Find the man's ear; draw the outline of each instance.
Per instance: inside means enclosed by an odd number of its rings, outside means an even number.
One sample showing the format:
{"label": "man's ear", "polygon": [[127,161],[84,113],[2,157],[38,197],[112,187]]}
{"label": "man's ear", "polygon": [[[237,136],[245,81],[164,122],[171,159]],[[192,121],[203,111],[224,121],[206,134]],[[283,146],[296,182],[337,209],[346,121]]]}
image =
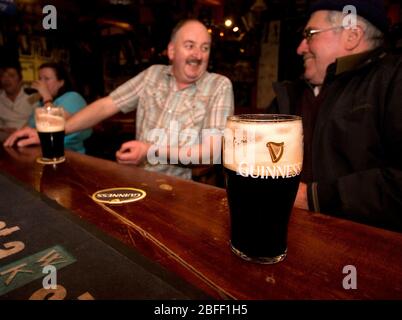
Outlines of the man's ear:
{"label": "man's ear", "polygon": [[364,39],[364,31],[361,26],[355,26],[357,27],[352,27],[345,30],[346,35],[345,44],[345,49],[349,51],[351,51],[358,47],[361,44]]}
{"label": "man's ear", "polygon": [[174,50],[174,45],[171,41],[168,45],[168,49],[167,51],[168,57],[170,61],[173,60],[174,56],[175,48]]}

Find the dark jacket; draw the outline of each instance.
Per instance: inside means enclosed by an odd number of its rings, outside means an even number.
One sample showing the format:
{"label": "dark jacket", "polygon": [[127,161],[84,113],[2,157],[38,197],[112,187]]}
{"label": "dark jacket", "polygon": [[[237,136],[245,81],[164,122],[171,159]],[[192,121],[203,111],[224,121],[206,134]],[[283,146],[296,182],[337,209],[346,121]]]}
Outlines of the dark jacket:
{"label": "dark jacket", "polygon": [[[326,90],[317,118],[312,140],[312,180],[308,185],[309,209],[391,229],[402,231],[402,58],[387,54],[380,50],[369,52],[338,59],[336,63],[329,66],[322,90]],[[294,114],[296,104],[307,84],[305,82],[287,83],[273,85],[277,95],[276,103],[271,106],[270,113],[287,113]]]}

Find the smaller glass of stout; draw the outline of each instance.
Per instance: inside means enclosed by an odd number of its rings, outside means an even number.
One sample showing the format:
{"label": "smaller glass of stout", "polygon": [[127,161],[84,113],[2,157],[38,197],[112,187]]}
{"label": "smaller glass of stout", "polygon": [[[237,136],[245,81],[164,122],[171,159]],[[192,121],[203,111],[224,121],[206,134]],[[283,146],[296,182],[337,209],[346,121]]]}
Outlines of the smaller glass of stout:
{"label": "smaller glass of stout", "polygon": [[44,164],[57,164],[65,161],[64,150],[65,123],[64,112],[63,108],[55,106],[48,102],[45,106],[36,108],[35,111],[35,116],[36,128],[39,135],[42,153],[42,157],[38,158],[38,162]]}

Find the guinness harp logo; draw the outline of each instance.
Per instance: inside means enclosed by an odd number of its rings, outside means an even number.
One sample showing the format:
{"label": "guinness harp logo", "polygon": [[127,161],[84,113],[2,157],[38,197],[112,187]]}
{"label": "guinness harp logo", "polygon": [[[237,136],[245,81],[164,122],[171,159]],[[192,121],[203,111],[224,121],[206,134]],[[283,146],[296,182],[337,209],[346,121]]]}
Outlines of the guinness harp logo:
{"label": "guinness harp logo", "polygon": [[277,163],[281,158],[283,154],[284,148],[284,142],[280,143],[270,142],[269,141],[266,145],[269,151],[270,156],[273,163]]}

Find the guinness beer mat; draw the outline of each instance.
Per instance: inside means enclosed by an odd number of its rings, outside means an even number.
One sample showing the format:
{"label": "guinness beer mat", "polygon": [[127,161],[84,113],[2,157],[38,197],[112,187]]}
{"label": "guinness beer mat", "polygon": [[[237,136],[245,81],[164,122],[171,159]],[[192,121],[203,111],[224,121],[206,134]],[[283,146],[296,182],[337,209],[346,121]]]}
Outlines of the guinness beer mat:
{"label": "guinness beer mat", "polygon": [[92,195],[92,199],[96,202],[111,204],[122,204],[141,200],[146,196],[146,192],[143,190],[134,188],[126,187],[122,187],[120,188],[113,188],[100,190],[96,192]]}
{"label": "guinness beer mat", "polygon": [[[133,249],[110,237],[45,196],[23,186],[18,182],[0,174],[0,300],[11,299],[25,300],[32,299],[94,299],[98,300],[109,299],[208,299],[209,297],[180,278],[164,269],[159,265],[143,256]],[[45,286],[52,284],[54,278],[56,290]]]}

